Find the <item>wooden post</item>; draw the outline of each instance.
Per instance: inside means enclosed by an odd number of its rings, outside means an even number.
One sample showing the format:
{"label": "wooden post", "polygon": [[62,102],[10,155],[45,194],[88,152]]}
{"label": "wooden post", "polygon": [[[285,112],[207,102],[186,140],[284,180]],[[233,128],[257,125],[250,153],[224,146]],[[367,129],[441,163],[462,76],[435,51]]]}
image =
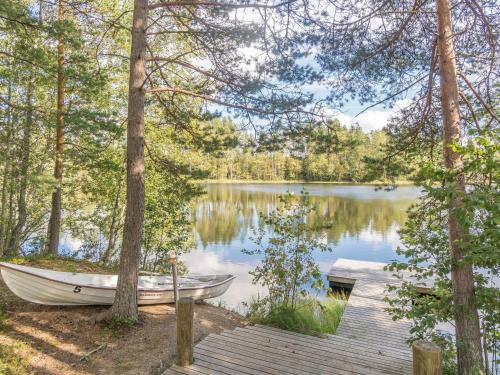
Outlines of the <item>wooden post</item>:
{"label": "wooden post", "polygon": [[191,365],[193,362],[193,331],[194,309],[194,302],[192,298],[180,298],[177,304],[177,311],[176,315],[177,321],[177,365],[185,367]]}
{"label": "wooden post", "polygon": [[412,347],[413,349],[413,375],[442,375],[441,364],[441,350],[437,345],[427,341],[420,340],[413,343]]}
{"label": "wooden post", "polygon": [[172,278],[174,294],[174,299],[175,307],[177,310],[177,304],[179,297],[178,289],[177,274],[177,267],[176,269],[177,258],[175,253],[171,253],[170,258],[169,256],[169,261],[172,267]]}

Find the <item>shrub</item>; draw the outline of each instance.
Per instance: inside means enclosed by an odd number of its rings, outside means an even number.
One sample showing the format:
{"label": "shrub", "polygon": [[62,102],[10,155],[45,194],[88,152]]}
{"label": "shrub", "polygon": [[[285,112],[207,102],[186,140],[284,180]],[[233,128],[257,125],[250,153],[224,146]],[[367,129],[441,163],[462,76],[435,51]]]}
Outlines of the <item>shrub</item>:
{"label": "shrub", "polygon": [[257,246],[255,250],[242,250],[249,255],[263,255],[262,262],[250,273],[253,277],[253,282],[261,284],[267,289],[268,295],[264,298],[253,301],[249,304],[248,315],[251,321],[292,331],[313,335],[321,335],[327,333],[334,333],[339,323],[344,307],[344,302],[340,299],[328,298],[321,302],[308,294],[308,288],[318,291],[324,286],[319,267],[313,256],[313,250],[330,251],[330,248],[314,236],[315,228],[311,228],[306,218],[315,208],[309,204],[307,193],[303,191],[300,197],[295,197],[289,193],[285,196],[280,197],[280,206],[270,213],[260,215],[262,224],[254,232],[253,240]]}
{"label": "shrub", "polygon": [[324,285],[319,267],[313,257],[312,250],[331,251],[329,247],[313,236],[314,229],[307,224],[307,217],[315,208],[309,204],[307,193],[302,192],[302,196],[297,198],[290,194],[280,197],[280,206],[273,212],[260,215],[262,224],[254,232],[253,240],[257,246],[255,250],[243,250],[244,254],[264,256],[258,266],[250,273],[253,277],[253,282],[260,284],[266,288],[269,294],[264,298],[269,305],[276,304],[280,306],[295,307],[296,301],[307,294],[307,287],[319,291]]}

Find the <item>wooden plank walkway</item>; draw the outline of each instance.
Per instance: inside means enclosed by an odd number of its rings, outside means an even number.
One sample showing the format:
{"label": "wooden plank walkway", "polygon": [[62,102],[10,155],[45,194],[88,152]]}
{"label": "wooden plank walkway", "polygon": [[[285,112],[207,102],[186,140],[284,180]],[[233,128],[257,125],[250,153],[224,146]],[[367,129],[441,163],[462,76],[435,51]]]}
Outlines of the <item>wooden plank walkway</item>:
{"label": "wooden plank walkway", "polygon": [[330,270],[328,277],[330,285],[343,284],[354,284],[340,324],[334,337],[343,337],[363,342],[359,349],[363,350],[365,346],[377,347],[384,356],[411,361],[411,350],[406,342],[409,337],[409,331],[411,327],[410,321],[406,320],[393,321],[391,317],[385,310],[388,305],[383,298],[388,295],[387,285],[397,285],[404,281],[411,281],[423,293],[428,293],[431,282],[418,281],[409,272],[401,272],[397,275],[389,271],[383,270],[386,264],[382,263],[339,259]]}
{"label": "wooden plank walkway", "polygon": [[411,351],[405,341],[409,333],[410,323],[406,321],[394,322],[384,310],[386,304],[383,300],[387,283],[394,284],[400,281],[387,272],[383,271],[384,264],[339,259],[329,272],[328,279],[333,283],[354,284],[344,313],[336,334],[321,338],[309,336],[260,325],[238,328],[232,331],[225,331],[219,335],[211,334],[194,347],[194,364],[186,368],[174,366],[167,370],[163,375],[240,374],[260,375],[297,374],[370,375],[404,375],[412,373]]}

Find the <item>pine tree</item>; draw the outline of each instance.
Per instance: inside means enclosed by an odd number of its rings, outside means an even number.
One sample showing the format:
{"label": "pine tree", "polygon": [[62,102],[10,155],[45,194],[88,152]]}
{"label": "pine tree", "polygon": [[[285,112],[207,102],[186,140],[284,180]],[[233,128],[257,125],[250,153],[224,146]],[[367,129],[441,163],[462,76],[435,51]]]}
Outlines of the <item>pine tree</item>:
{"label": "pine tree", "polygon": [[[452,172],[460,170],[461,161],[454,149],[462,142],[461,129],[484,131],[498,124],[498,118],[493,108],[498,89],[494,85],[499,73],[494,67],[494,57],[496,53],[494,6],[490,1],[459,2],[437,1],[360,2],[345,0],[332,6],[331,10],[318,13],[311,9],[308,22],[314,17],[314,35],[307,31],[294,37],[288,44],[289,49],[297,52],[309,44],[316,44],[321,51],[315,55],[323,74],[331,74],[335,79],[328,98],[333,104],[341,105],[350,96],[370,105],[392,104],[404,95],[413,97],[409,106],[389,124],[388,134],[397,134],[397,141],[381,161],[387,165],[385,171],[392,166],[399,172],[403,170],[394,161],[403,163],[420,158],[421,162],[437,157],[433,150],[437,144],[443,144],[441,163]],[[479,323],[471,261],[468,255],[473,250],[467,247],[467,225],[458,219],[467,181],[458,173],[448,182],[452,197],[448,201],[449,251],[452,262],[452,278],[457,339],[459,374],[483,373]],[[460,14],[460,21],[454,22],[449,10],[453,7],[454,14]],[[482,122],[477,120],[485,113]]]}

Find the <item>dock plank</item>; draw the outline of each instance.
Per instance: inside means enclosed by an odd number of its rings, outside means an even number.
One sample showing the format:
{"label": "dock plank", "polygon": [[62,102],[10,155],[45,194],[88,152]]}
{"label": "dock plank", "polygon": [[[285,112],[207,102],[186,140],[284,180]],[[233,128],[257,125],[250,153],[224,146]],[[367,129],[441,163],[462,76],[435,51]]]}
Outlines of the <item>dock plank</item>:
{"label": "dock plank", "polygon": [[[409,273],[394,274],[384,270],[385,264],[381,263],[357,261],[338,259],[328,274],[329,281],[353,286],[336,334],[322,337],[314,337],[261,325],[251,326],[223,332],[219,335],[211,334],[197,344],[194,349],[194,364],[185,368],[174,366],[167,370],[163,375],[204,375],[211,374],[232,375],[236,374],[249,375],[278,375],[283,374],[302,375],[410,375],[412,371],[412,353],[407,341],[411,324],[408,320],[394,321],[385,310],[388,306],[384,299],[388,294],[388,284],[397,285],[404,280],[414,281]],[[418,286],[425,291],[432,283],[418,280]]]}
{"label": "dock plank", "polygon": [[361,353],[344,346],[335,345],[325,339],[318,339],[310,344],[300,343],[293,339],[284,338],[284,335],[277,334],[272,330],[268,335],[262,336],[262,340],[268,340],[267,342],[276,347],[284,346],[290,349],[300,350],[309,357],[327,364],[334,361],[334,366],[339,366],[338,361],[347,363],[350,369],[354,367],[359,368],[361,372],[368,373],[374,372],[373,367],[383,369],[388,373],[395,373],[400,374],[402,368],[410,365],[410,362],[406,363],[390,361],[380,354],[372,351],[365,351]]}

